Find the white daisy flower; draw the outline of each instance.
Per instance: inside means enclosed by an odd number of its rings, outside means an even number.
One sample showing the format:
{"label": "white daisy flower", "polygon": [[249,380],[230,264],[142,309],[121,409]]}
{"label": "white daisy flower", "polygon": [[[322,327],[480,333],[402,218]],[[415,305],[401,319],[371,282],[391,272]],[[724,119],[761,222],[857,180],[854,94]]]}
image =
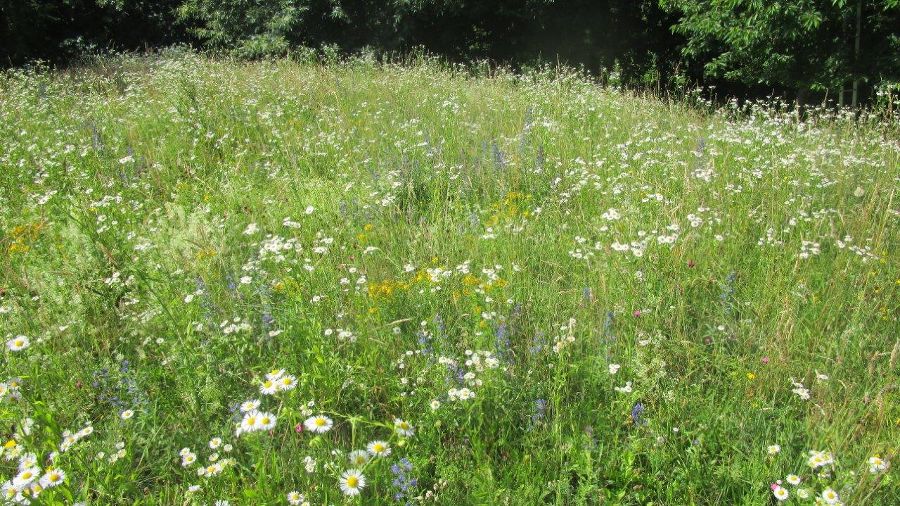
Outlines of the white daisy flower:
{"label": "white daisy flower", "polygon": [[29,338],[23,335],[19,335],[7,341],[7,348],[11,351],[20,351],[29,347],[30,343]]}
{"label": "white daisy flower", "polygon": [[37,467],[37,456],[33,453],[26,453],[19,458],[19,463],[18,467],[19,471],[30,468]]}
{"label": "white daisy flower", "polygon": [[305,420],[304,425],[307,430],[316,433],[324,433],[329,431],[333,425],[333,421],[329,418],[323,415],[316,415]]}
{"label": "white daisy flower", "polygon": [[260,388],[260,392],[264,395],[271,395],[275,393],[279,390],[279,385],[277,380],[266,379],[261,385]]}
{"label": "white daisy flower", "polygon": [[882,471],[886,470],[889,466],[889,462],[884,460],[877,456],[873,456],[868,459],[869,469],[870,473],[875,474]]}
{"label": "white daisy flower", "polygon": [[292,375],[285,375],[280,378],[276,381],[278,390],[281,391],[287,391],[292,389],[296,387],[296,377]]}
{"label": "white daisy flower", "polygon": [[20,490],[24,488],[36,479],[37,479],[40,472],[40,469],[36,467],[25,469],[23,470],[13,478],[12,482],[15,487]]}
{"label": "white daisy flower", "polygon": [[361,491],[366,485],[366,480],[362,472],[356,469],[351,469],[346,471],[340,476],[339,483],[340,488],[343,493],[348,496],[354,496],[359,495]]}
{"label": "white daisy flower", "polygon": [[363,450],[356,450],[349,453],[348,458],[351,465],[355,467],[360,468],[364,466],[369,462],[370,458],[369,453]]}
{"label": "white daisy flower", "polygon": [[394,418],[394,427],[396,432],[400,435],[404,437],[410,437],[414,435],[415,431],[413,426],[407,422],[399,418]]}
{"label": "white daisy flower", "polygon": [[265,376],[267,380],[276,381],[286,374],[286,371],[283,369],[277,369],[269,372]]}
{"label": "white daisy flower", "polygon": [[61,484],[65,478],[65,474],[62,470],[56,469],[51,469],[46,472],[40,479],[40,486],[45,489],[50,488],[57,486]]}
{"label": "white daisy flower", "polygon": [[189,452],[182,455],[182,459],[181,464],[184,467],[188,467],[198,460],[196,454]]}
{"label": "white daisy flower", "polygon": [[259,408],[260,404],[260,400],[254,399],[243,402],[240,406],[240,411],[244,413],[255,411]]}
{"label": "white daisy flower", "polygon": [[255,411],[250,412],[246,413],[240,423],[239,430],[242,433],[255,431],[259,425],[259,413]]}
{"label": "white daisy flower", "polygon": [[391,454],[391,449],[388,443],[380,440],[370,442],[367,446],[367,451],[374,457],[385,457]]}
{"label": "white daisy flower", "polygon": [[837,493],[833,489],[829,487],[822,491],[821,497],[825,502],[826,504],[833,505],[839,503],[840,499]]}
{"label": "white daisy flower", "polygon": [[277,417],[273,414],[265,412],[258,414],[258,430],[270,430],[276,427]]}
{"label": "white daisy flower", "polygon": [[786,501],[789,496],[788,491],[784,488],[780,486],[776,486],[771,490],[773,490],[773,494],[775,498],[779,501]]}

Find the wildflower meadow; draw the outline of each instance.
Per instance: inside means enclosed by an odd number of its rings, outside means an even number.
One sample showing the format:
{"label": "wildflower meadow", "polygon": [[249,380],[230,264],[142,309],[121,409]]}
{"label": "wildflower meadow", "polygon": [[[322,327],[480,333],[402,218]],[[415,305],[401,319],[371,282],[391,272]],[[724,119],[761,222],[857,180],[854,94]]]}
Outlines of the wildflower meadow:
{"label": "wildflower meadow", "polygon": [[900,126],[895,113],[807,110],[770,102],[713,105],[693,96],[662,99],[599,85],[577,71],[546,66],[517,73],[475,65],[454,66],[426,58],[391,64],[361,57],[315,64],[282,59],[246,63],[169,50],[157,56],[116,56],[66,70],[16,69],[0,73],[0,460],[3,502],[46,505],[478,505],[900,504],[896,461],[900,442],[900,168]]}

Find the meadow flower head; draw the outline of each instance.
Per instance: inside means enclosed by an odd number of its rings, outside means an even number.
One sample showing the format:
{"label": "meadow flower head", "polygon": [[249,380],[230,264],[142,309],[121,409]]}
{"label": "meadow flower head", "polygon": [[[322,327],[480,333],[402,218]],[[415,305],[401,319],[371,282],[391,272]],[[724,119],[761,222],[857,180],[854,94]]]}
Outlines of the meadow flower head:
{"label": "meadow flower head", "polygon": [[122,411],[120,414],[120,418],[123,420],[127,420],[131,419],[134,415],[134,411],[130,409],[129,409]]}
{"label": "meadow flower head", "polygon": [[23,350],[30,346],[30,342],[29,338],[23,335],[19,335],[7,341],[7,348],[11,351],[15,352]]}
{"label": "meadow flower head", "polygon": [[308,418],[305,420],[304,425],[306,429],[314,433],[324,433],[329,431],[333,425],[333,421],[329,418],[323,415],[317,415]]}
{"label": "meadow flower head", "polygon": [[259,408],[260,404],[260,400],[254,399],[252,400],[244,401],[240,406],[240,412],[245,413],[255,411]]}
{"label": "meadow flower head", "polygon": [[809,400],[811,396],[809,389],[805,387],[802,383],[794,381],[795,380],[791,379],[792,384],[794,387],[791,391],[796,394],[800,399],[805,400]]}
{"label": "meadow flower head", "polygon": [[374,457],[385,457],[391,454],[391,449],[388,443],[380,440],[370,442],[367,446],[367,451]]}
{"label": "meadow flower head", "polygon": [[0,486],[0,494],[2,494],[2,498],[6,499],[8,501],[12,501],[20,492],[18,488],[14,485],[12,481],[7,481]]}
{"label": "meadow flower head", "polygon": [[216,462],[203,468],[203,475],[210,477],[215,476],[221,473],[224,469],[224,464],[220,462]]}
{"label": "meadow flower head", "polygon": [[37,465],[37,456],[33,453],[27,453],[19,457],[18,468],[20,471],[26,469],[38,466]]}
{"label": "meadow flower head", "polygon": [[633,405],[631,410],[630,417],[631,422],[637,425],[643,425],[648,422],[641,416],[645,409],[643,403],[638,402]]}
{"label": "meadow flower head", "polygon": [[351,466],[358,468],[362,468],[365,464],[369,462],[370,456],[368,452],[364,450],[354,450],[348,454],[348,459]]}
{"label": "meadow flower head", "polygon": [[271,430],[276,426],[277,418],[275,415],[267,412],[261,412],[258,416],[258,430]]}
{"label": "meadow flower head", "polygon": [[268,372],[265,376],[267,380],[276,381],[286,374],[286,371],[283,369],[275,369]]}
{"label": "meadow flower head", "polygon": [[260,421],[259,420],[260,416],[259,412],[256,411],[246,412],[239,425],[238,431],[238,435],[245,433],[252,432],[258,429],[260,425]]}
{"label": "meadow flower head", "polygon": [[39,477],[40,469],[36,467],[31,467],[21,471],[13,478],[12,482],[15,487],[21,490]]}
{"label": "meadow flower head", "polygon": [[869,471],[870,473],[875,474],[886,470],[889,466],[889,462],[877,456],[873,456],[868,459]]}
{"label": "meadow flower head", "polygon": [[784,501],[788,499],[789,495],[788,491],[784,488],[778,485],[774,485],[772,489],[773,496],[779,501]]}
{"label": "meadow flower head", "polygon": [[341,474],[339,481],[339,487],[344,494],[348,496],[354,496],[359,495],[366,484],[366,479],[362,472],[356,469],[350,469]]}
{"label": "meadow flower head", "polygon": [[279,391],[279,385],[278,380],[266,379],[260,386],[260,392],[264,395],[271,395]]}
{"label": "meadow flower head", "polygon": [[801,479],[798,475],[790,474],[786,477],[787,484],[788,483],[795,486],[800,484],[801,480]]}
{"label": "meadow flower head", "polygon": [[823,451],[809,451],[809,457],[807,462],[809,467],[814,470],[834,463],[833,457],[831,453]]}
{"label": "meadow flower head", "polygon": [[399,418],[394,418],[394,427],[396,432],[401,436],[406,437],[410,437],[414,435],[415,431],[413,426],[407,422]]}
{"label": "meadow flower head", "polygon": [[631,393],[632,391],[632,383],[631,381],[627,381],[625,385],[621,387],[614,387],[614,391],[621,393]]}
{"label": "meadow flower head", "polygon": [[303,495],[296,491],[292,491],[287,494],[287,500],[290,505],[296,506],[301,504],[305,499]]}
{"label": "meadow flower head", "polygon": [[781,449],[780,445],[776,444],[775,444],[767,446],[767,451],[768,455],[776,455],[780,453]]}
{"label": "meadow flower head", "polygon": [[821,494],[821,498],[826,502],[824,503],[831,505],[837,504],[841,501],[836,491],[829,487],[823,490]]}
{"label": "meadow flower head", "polygon": [[287,391],[292,389],[296,387],[296,377],[292,375],[285,375],[277,380],[278,391]]}

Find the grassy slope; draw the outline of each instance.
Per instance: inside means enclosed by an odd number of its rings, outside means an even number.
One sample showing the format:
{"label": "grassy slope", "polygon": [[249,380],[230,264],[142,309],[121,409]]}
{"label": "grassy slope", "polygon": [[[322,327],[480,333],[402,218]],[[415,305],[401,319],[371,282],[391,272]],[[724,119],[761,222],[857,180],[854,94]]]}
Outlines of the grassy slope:
{"label": "grassy slope", "polygon": [[[190,496],[199,504],[280,504],[289,490],[304,492],[313,504],[341,502],[336,476],[348,465],[331,450],[350,451],[380,437],[394,445],[390,463],[406,455],[419,482],[412,497],[433,490],[438,504],[689,504],[762,504],[773,501],[768,484],[796,472],[813,494],[831,485],[848,504],[897,504],[897,470],[870,475],[867,458],[896,455],[900,432],[898,400],[898,144],[895,130],[834,119],[799,124],[763,108],[743,120],[598,88],[572,74],[472,77],[427,63],[405,68],[356,62],[325,67],[275,63],[242,64],[187,58],[123,59],[73,73],[7,74],[0,82],[1,331],[5,340],[21,334],[31,338],[29,349],[5,352],[0,380],[21,377],[20,398],[1,401],[0,421],[27,451],[45,455],[58,447],[63,432],[92,423],[95,431],[56,460],[68,483],[41,496],[51,502],[72,495],[95,504],[180,504]],[[221,475],[205,479],[179,465],[179,448],[189,447],[204,461],[213,435],[234,445],[233,464]],[[234,404],[255,397],[280,418],[274,432],[234,436]],[[389,503],[394,492],[388,462],[369,463],[362,504]],[[269,398],[258,393],[260,378],[272,368],[284,368],[300,380],[297,389]],[[448,400],[459,379],[441,355],[476,373],[475,399]],[[333,430],[318,438],[293,431],[311,409],[334,418]],[[820,479],[806,465],[809,450],[832,451],[837,465]],[[488,350],[500,361],[497,369],[466,367],[464,350]],[[389,429],[394,416],[414,424],[416,435],[405,441]],[[227,334],[220,323],[241,317],[249,328]],[[811,390],[807,401],[792,392],[791,377]],[[28,437],[20,433],[25,416],[38,424]],[[125,457],[110,463],[116,442],[124,442]],[[307,454],[318,461],[314,474],[303,469]],[[355,339],[343,338],[325,329],[348,329]],[[644,408],[636,424],[630,413],[639,401]],[[766,455],[769,444],[780,444],[781,454]],[[124,409],[136,410],[132,420],[118,418]],[[0,475],[15,475],[13,460]],[[243,234],[251,222],[261,231]]]}

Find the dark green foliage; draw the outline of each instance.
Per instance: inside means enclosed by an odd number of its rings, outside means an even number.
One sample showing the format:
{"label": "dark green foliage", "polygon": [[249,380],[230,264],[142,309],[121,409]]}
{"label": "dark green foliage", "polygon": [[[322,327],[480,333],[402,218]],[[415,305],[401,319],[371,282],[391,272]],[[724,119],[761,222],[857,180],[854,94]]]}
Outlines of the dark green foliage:
{"label": "dark green foliage", "polygon": [[55,61],[65,61],[85,53],[104,49],[123,50],[136,50],[171,44],[184,40],[184,33],[176,24],[175,10],[182,0],[0,0],[0,65],[17,65],[36,59]]}
{"label": "dark green foliage", "polygon": [[[0,0],[0,59],[3,65],[19,65],[38,58],[62,64],[82,54],[105,50],[140,50],[181,42],[250,59],[282,54],[298,48],[327,48],[330,54],[366,50],[381,54],[401,54],[422,49],[454,61],[485,59],[517,66],[546,61],[577,65],[596,73],[615,68],[614,81],[647,88],[679,88],[695,82],[718,85],[725,95],[756,95],[774,93],[827,94],[857,86],[866,91],[881,82],[900,80],[900,0],[809,0],[787,1],[740,0],[497,0],[488,2],[471,0]],[[859,49],[856,45],[857,9],[859,13]]]}
{"label": "dark green foliage", "polygon": [[306,9],[305,3],[291,0],[185,0],[178,10],[179,18],[189,27],[189,31],[207,46],[215,49],[230,48],[241,56],[254,57],[287,52],[289,46],[288,38],[299,24],[300,17]]}
{"label": "dark green foliage", "polygon": [[[705,76],[756,85],[760,84],[795,90],[800,94],[810,91],[840,90],[855,79],[872,83],[882,80],[896,80],[900,75],[900,41],[897,34],[900,23],[900,2],[896,0],[804,0],[775,2],[758,0],[661,0],[661,6],[683,15],[673,29],[688,38],[682,49],[683,55],[691,60],[702,63]],[[859,42],[857,49],[857,25]]]}

